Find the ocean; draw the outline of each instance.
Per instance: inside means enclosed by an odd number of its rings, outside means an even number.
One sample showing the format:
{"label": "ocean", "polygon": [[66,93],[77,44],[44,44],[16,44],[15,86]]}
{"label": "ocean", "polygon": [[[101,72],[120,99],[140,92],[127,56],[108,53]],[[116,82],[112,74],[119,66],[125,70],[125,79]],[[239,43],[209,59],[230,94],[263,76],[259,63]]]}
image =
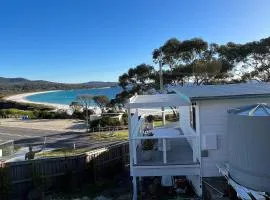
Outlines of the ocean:
{"label": "ocean", "polygon": [[111,99],[115,98],[116,94],[120,93],[122,91],[121,87],[112,87],[110,88],[101,88],[87,89],[83,89],[65,90],[52,92],[37,94],[31,95],[26,97],[26,99],[33,102],[37,102],[52,103],[57,104],[70,105],[71,102],[76,100],[77,96],[82,95],[88,94],[95,95],[105,95],[110,99]]}

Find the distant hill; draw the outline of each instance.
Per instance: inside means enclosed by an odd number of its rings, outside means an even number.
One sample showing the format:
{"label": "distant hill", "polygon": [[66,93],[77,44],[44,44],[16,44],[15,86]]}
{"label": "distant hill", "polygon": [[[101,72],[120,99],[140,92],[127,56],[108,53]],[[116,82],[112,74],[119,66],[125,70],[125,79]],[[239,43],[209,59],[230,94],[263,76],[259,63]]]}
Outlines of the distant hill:
{"label": "distant hill", "polygon": [[40,91],[51,90],[55,90],[76,89],[91,88],[112,87],[117,86],[117,82],[109,82],[95,81],[85,82],[87,83],[72,84],[60,83],[41,80],[30,80],[23,78],[10,78],[0,77],[0,94],[1,96],[9,94],[28,92]]}

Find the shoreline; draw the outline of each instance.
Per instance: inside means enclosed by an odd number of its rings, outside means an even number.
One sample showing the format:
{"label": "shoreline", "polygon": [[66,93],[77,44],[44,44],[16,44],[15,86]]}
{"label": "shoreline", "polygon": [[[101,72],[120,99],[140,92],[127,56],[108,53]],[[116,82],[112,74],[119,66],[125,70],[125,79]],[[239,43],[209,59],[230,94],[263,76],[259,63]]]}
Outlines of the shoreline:
{"label": "shoreline", "polygon": [[34,92],[25,93],[19,94],[9,96],[2,98],[5,100],[21,103],[26,103],[42,105],[54,107],[57,110],[64,109],[62,110],[67,110],[69,109],[69,105],[59,104],[52,103],[40,102],[31,101],[25,98],[32,95],[46,93],[62,91],[63,90],[49,90],[51,91]]}

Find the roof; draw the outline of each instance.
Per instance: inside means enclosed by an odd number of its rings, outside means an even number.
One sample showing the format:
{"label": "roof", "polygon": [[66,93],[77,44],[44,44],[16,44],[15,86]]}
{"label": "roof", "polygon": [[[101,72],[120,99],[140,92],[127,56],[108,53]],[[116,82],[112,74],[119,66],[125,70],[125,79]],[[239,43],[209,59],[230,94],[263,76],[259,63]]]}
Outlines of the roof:
{"label": "roof", "polygon": [[243,106],[241,107],[228,110],[229,113],[238,114],[236,115],[253,116],[270,116],[270,105],[265,103],[259,103],[257,104],[250,105],[246,106]]}
{"label": "roof", "polygon": [[270,97],[270,83],[243,83],[239,84],[235,84],[217,85],[213,85],[191,86],[176,86],[169,88],[171,89],[184,98],[187,98],[191,100],[205,100],[233,98],[254,97]]}
{"label": "roof", "polygon": [[127,107],[132,108],[155,108],[160,107],[177,106],[181,106],[190,105],[190,103],[189,101],[184,99],[180,96],[176,94],[156,94],[154,95],[137,95],[131,98],[129,103],[128,103]]}

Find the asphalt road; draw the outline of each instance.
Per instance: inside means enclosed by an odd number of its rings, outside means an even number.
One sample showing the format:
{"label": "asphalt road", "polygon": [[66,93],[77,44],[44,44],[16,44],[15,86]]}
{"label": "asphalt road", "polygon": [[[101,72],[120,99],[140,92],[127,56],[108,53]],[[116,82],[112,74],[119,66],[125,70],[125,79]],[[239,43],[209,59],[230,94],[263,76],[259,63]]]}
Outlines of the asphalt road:
{"label": "asphalt road", "polygon": [[47,130],[43,130],[35,129],[6,127],[0,126],[0,143],[9,140],[14,140],[15,145],[22,147],[30,146],[34,146],[41,145],[45,143],[47,148],[72,148],[75,144],[77,148],[81,148],[88,147],[94,148],[108,144],[115,142],[99,142],[91,140],[90,133],[76,132],[64,132]]}

